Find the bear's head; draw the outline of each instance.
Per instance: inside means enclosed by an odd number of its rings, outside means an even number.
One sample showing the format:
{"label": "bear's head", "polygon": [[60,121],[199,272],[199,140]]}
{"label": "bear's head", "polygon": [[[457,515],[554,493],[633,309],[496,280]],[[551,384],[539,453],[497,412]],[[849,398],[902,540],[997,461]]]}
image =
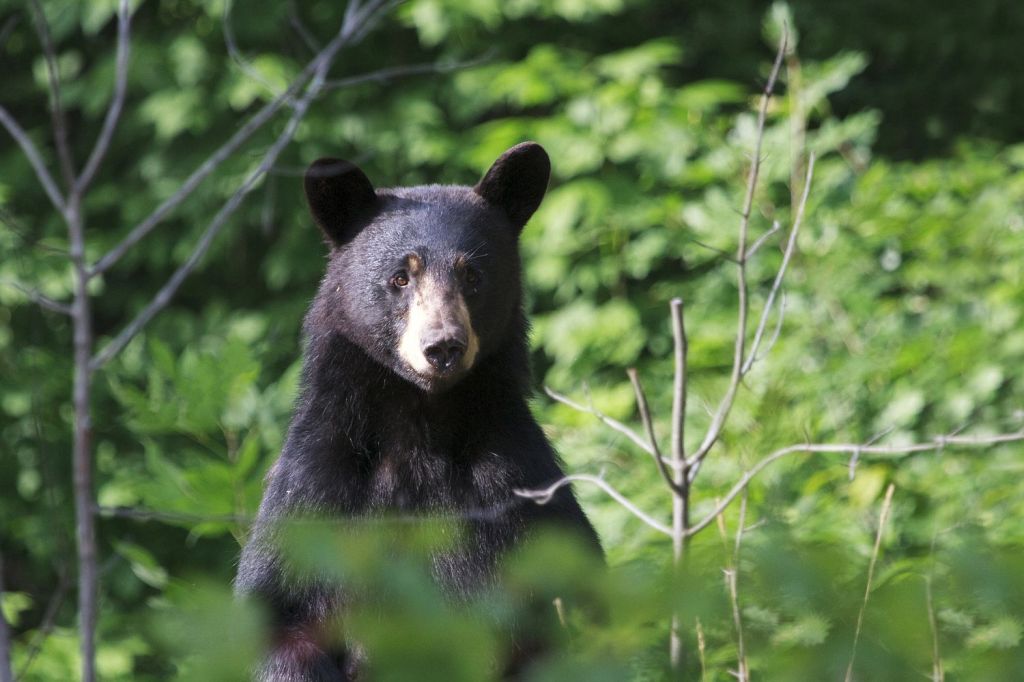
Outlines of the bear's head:
{"label": "bear's head", "polygon": [[521,293],[518,236],[544,196],[550,173],[550,160],[541,146],[527,141],[504,152],[474,187],[438,185],[377,189],[357,166],[341,159],[321,159],[313,163],[305,175],[304,186],[309,207],[331,250],[326,274],[310,315],[319,330],[341,333],[379,363],[428,393],[438,393],[454,385],[500,346],[509,333],[523,333],[510,327],[520,318]]}

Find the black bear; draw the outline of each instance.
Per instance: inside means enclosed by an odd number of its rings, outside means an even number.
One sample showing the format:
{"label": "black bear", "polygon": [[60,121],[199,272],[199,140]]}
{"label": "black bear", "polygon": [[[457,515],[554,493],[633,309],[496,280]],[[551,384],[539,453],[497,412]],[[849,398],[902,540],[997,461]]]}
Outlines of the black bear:
{"label": "black bear", "polygon": [[326,272],[304,322],[306,345],[300,395],[281,455],[269,472],[261,507],[242,554],[236,582],[236,592],[261,597],[272,609],[275,630],[273,649],[257,676],[263,680],[341,680],[353,675],[353,656],[325,645],[318,632],[339,607],[338,591],[309,584],[290,584],[273,541],[275,525],[285,517],[312,515],[329,518],[425,513],[468,517],[464,543],[443,560],[434,562],[434,578],[445,592],[459,599],[488,583],[499,557],[538,524],[553,523],[573,529],[600,554],[599,539],[568,487],[543,506],[518,498],[513,490],[545,487],[563,476],[557,456],[527,407],[530,385],[526,318],[523,311],[518,236],[545,194],[550,172],[549,155],[536,143],[522,143],[503,153],[475,187],[437,185],[376,189],[358,167],[338,159],[317,160],[306,173],[304,187],[311,213],[331,249]]}

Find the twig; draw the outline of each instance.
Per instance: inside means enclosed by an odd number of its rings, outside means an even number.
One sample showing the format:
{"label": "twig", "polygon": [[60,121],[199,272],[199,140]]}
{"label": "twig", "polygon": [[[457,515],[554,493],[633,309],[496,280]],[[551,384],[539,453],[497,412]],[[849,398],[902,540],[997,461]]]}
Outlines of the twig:
{"label": "twig", "polygon": [[780,223],[774,220],[771,229],[756,240],[747,251],[747,255],[748,259],[752,258],[759,250],[766,241],[781,229]]}
{"label": "twig", "polygon": [[19,17],[16,15],[11,15],[4,23],[2,27],[0,27],[0,47],[2,47],[19,22]]}
{"label": "twig", "polygon": [[759,353],[753,357],[754,364],[769,354],[776,344],[780,336],[785,317],[787,300],[786,293],[783,289],[780,295],[779,306],[775,325],[773,329],[772,335],[764,349],[764,353]]}
{"label": "twig", "polygon": [[[11,664],[11,644],[10,629],[2,609],[0,607],[0,682],[13,682],[13,674]],[[3,555],[0,552],[0,603],[2,603],[4,591]]]}
{"label": "twig", "polygon": [[[749,673],[745,653],[745,643],[743,631],[741,611],[739,606],[738,591],[738,581],[740,548],[745,528],[745,520],[747,504],[747,491],[745,490],[742,497],[731,563],[724,571],[727,588],[729,592],[734,626],[737,638],[737,656],[738,664],[736,676],[740,682],[749,682]],[[721,513],[717,518],[719,528],[724,541],[726,537],[724,518]]]}
{"label": "twig", "polygon": [[265,155],[261,163],[247,178],[217,213],[199,240],[186,262],[181,265],[155,296],[122,331],[91,359],[89,366],[93,371],[101,367],[123,349],[155,315],[168,305],[182,283],[196,267],[228,220],[242,203],[247,195],[275,162],[278,156],[290,142],[299,124],[312,102],[321,91],[327,73],[338,51],[347,44],[351,35],[359,28],[346,21],[342,30],[326,48],[320,59],[313,77],[304,94],[296,103],[292,114],[283,131]]}
{"label": "twig", "polygon": [[20,291],[35,303],[48,310],[65,315],[72,315],[71,306],[57,301],[48,297],[36,290],[25,286],[15,281],[3,279],[5,280],[0,280],[0,284],[5,284]]}
{"label": "twig", "polygon": [[703,628],[700,619],[697,617],[695,624],[698,648],[698,656],[701,669],[701,681],[706,682],[707,677],[706,662],[706,643]]}
{"label": "twig", "polygon": [[94,277],[108,270],[135,245],[148,235],[171,212],[175,209],[223,162],[230,157],[284,105],[288,98],[297,93],[306,83],[323,59],[325,50],[312,59],[283,94],[267,103],[257,112],[222,145],[188,176],[176,192],[161,203],[153,212],[134,227],[127,236],[100,258],[89,270],[89,276]]}
{"label": "twig", "polygon": [[886,491],[879,518],[879,524],[868,570],[867,582],[863,600],[859,611],[855,629],[854,638],[849,662],[845,677],[845,682],[851,682],[856,653],[865,613],[871,590],[875,568],[879,554],[882,537],[891,509],[892,500],[895,489],[895,485],[891,482]]}
{"label": "twig", "polygon": [[232,514],[209,515],[193,514],[183,512],[165,511],[123,506],[114,507],[95,505],[94,510],[97,514],[105,518],[122,518],[143,521],[161,521],[197,523],[214,522],[235,523],[244,525],[252,522],[252,517],[246,515]]}
{"label": "twig", "polygon": [[685,448],[685,426],[687,391],[687,363],[688,341],[685,329],[684,310],[684,304],[682,298],[675,298],[670,301],[670,316],[672,325],[674,344],[674,370],[672,416],[671,451],[671,458],[677,469],[682,469],[686,463]]}
{"label": "twig", "polygon": [[775,451],[749,469],[722,499],[720,503],[704,519],[688,528],[688,534],[692,536],[710,525],[749,484],[755,476],[777,460],[794,453],[849,454],[859,450],[861,454],[895,455],[925,452],[952,446],[972,447],[1024,441],[1024,429],[1016,432],[987,436],[938,436],[927,442],[899,445],[831,444],[804,444],[792,445]]}
{"label": "twig", "polygon": [[925,585],[926,605],[932,642],[932,682],[944,682],[944,669],[939,646],[938,626],[936,620],[933,602],[932,581],[931,575],[925,577]]}
{"label": "twig", "polygon": [[797,236],[803,220],[811,186],[815,162],[815,156],[813,152],[809,155],[804,189],[793,224],[787,242],[782,261],[776,275],[771,289],[766,300],[755,335],[750,347],[749,356],[743,366],[742,373],[746,374],[757,360],[757,352],[762,339],[770,312],[785,276],[787,268],[795,248]]}
{"label": "twig", "polygon": [[742,370],[744,362],[748,312],[746,272],[747,258],[747,238],[761,162],[761,153],[768,105],[779,73],[788,38],[784,32],[780,42],[774,63],[762,95],[758,116],[754,149],[748,176],[739,229],[739,243],[737,249],[737,263],[738,309],[737,328],[732,369],[728,388],[712,419],[702,443],[690,459],[689,481],[693,482],[703,459],[717,441],[732,406],[743,376]]}
{"label": "twig", "polygon": [[321,48],[318,42],[303,22],[300,16],[294,0],[288,0],[287,9],[290,24],[312,53],[318,53]]}
{"label": "twig", "polygon": [[592,415],[606,425],[624,435],[645,452],[656,458],[657,454],[647,441],[628,426],[608,416],[593,406],[585,406],[554,390],[549,387],[545,386],[544,391],[552,399],[580,412]]}
{"label": "twig", "polygon": [[18,672],[17,679],[25,679],[47,638],[51,633],[55,625],[56,618],[65,599],[71,583],[70,573],[66,568],[62,568],[59,575],[57,585],[48,603],[42,619],[23,662]]}
{"label": "twig", "polygon": [[[249,77],[261,85],[276,97],[283,94],[268,81],[263,76],[240,52],[236,43],[231,22],[231,13],[233,6],[232,0],[228,0],[225,4],[222,21],[222,32],[229,55],[233,62]],[[286,98],[289,104],[293,104],[290,96]]]}
{"label": "twig", "polygon": [[112,138],[124,106],[127,88],[127,80],[130,52],[130,29],[131,13],[128,0],[120,0],[118,11],[118,30],[114,94],[106,114],[100,134],[81,174],[74,185],[74,191],[80,195],[84,193],[94,178],[102,161],[109,149]]}
{"label": "twig", "polygon": [[640,520],[652,528],[668,536],[672,537],[672,529],[652,517],[640,509],[626,497],[610,485],[602,477],[586,474],[575,474],[565,476],[543,489],[534,490],[518,489],[513,491],[515,495],[531,500],[542,505],[548,503],[560,488],[570,485],[575,481],[590,483],[601,489],[628,511]]}
{"label": "twig", "polygon": [[665,482],[676,495],[682,495],[684,492],[682,487],[676,484],[673,478],[673,474],[662,455],[657,441],[649,406],[646,396],[635,368],[629,368],[627,373],[633,388],[641,418],[644,427],[659,470]]}
{"label": "twig", "polygon": [[933,599],[933,582],[935,566],[935,547],[938,535],[937,525],[932,538],[930,549],[931,564],[928,574],[924,575],[926,604],[932,643],[932,682],[944,682],[944,668],[940,651],[938,627],[935,614]]}
{"label": "twig", "polygon": [[65,200],[55,181],[47,169],[42,157],[34,144],[23,129],[4,107],[0,104],[0,122],[19,145],[28,160],[45,192],[56,209],[63,214],[65,207]]}
{"label": "twig", "polygon": [[441,73],[449,73],[457,70],[474,67],[487,62],[492,58],[492,53],[488,52],[480,57],[471,60],[452,62],[435,62],[388,67],[358,75],[330,80],[325,85],[325,90],[330,90],[348,87],[369,82],[384,82],[396,78],[408,76]]}
{"label": "twig", "polygon": [[75,186],[75,173],[68,142],[67,125],[62,103],[59,71],[55,47],[52,41],[47,20],[38,0],[32,0],[30,5],[42,47],[49,81],[49,92],[51,100],[51,120],[59,162],[66,186],[70,190]]}

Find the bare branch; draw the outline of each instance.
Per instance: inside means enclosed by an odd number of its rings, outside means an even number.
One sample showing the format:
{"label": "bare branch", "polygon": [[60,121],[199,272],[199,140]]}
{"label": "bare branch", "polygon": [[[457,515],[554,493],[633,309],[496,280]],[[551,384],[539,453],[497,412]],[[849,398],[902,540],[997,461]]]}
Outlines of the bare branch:
{"label": "bare branch", "polygon": [[118,30],[114,92],[104,120],[100,134],[82,172],[74,186],[74,192],[82,195],[91,183],[102,161],[109,149],[112,138],[124,106],[127,88],[127,80],[130,52],[130,30],[131,12],[128,0],[120,0],[118,8]]}
{"label": "bare branch", "polygon": [[475,59],[463,61],[449,62],[435,62],[388,67],[358,75],[330,80],[325,85],[325,90],[344,88],[370,82],[385,82],[397,78],[418,75],[448,73],[463,69],[474,67],[487,62],[493,57],[490,52]]}
{"label": "bare branch", "polygon": [[36,632],[30,645],[24,661],[18,671],[17,680],[25,679],[33,663],[42,649],[46,639],[54,629],[57,615],[67,595],[71,583],[70,572],[65,568],[61,568],[57,585],[49,600],[40,625],[36,628]]}
{"label": "bare branch", "polygon": [[[11,665],[11,655],[12,645],[10,633],[10,629],[2,609],[0,609],[0,682],[13,682],[14,679]],[[4,577],[3,557],[0,553],[0,603],[2,603],[4,591]]]}
{"label": "bare branch", "polygon": [[[690,487],[687,472],[687,460],[685,454],[685,430],[687,387],[687,362],[688,342],[685,328],[683,302],[681,298],[675,298],[670,301],[670,314],[674,343],[674,367],[671,439],[672,489],[674,493],[672,503],[673,580],[678,586],[680,579],[680,571],[684,557],[689,517]],[[670,664],[674,670],[681,670],[683,661],[682,620],[678,608],[673,608],[670,624],[669,641]]]}
{"label": "bare branch", "polygon": [[31,300],[45,309],[65,315],[72,315],[71,307],[67,304],[62,303],[48,297],[36,290],[25,286],[15,281],[11,280],[3,279],[0,284],[5,284],[23,293]]}
{"label": "bare branch", "polygon": [[111,341],[88,364],[94,372],[117,354],[148,322],[168,304],[182,283],[196,267],[210,247],[215,238],[249,193],[272,166],[282,151],[290,142],[299,124],[313,101],[321,91],[327,73],[338,51],[348,43],[349,37],[358,28],[346,22],[336,38],[326,47],[319,60],[313,77],[304,94],[296,103],[292,114],[285,128],[265,155],[262,161],[217,213],[199,240],[186,262],[180,266],[147,306]]}
{"label": "bare branch", "polygon": [[[263,77],[261,73],[242,55],[237,46],[231,21],[231,13],[234,3],[230,0],[226,1],[222,21],[222,32],[229,55],[233,62],[250,78],[261,85],[277,98],[282,94],[279,90]],[[290,96],[286,98],[289,104],[293,103]]]}
{"label": "bare branch", "polygon": [[61,99],[61,87],[55,46],[52,41],[47,20],[38,0],[32,0],[31,5],[34,20],[43,50],[48,75],[51,104],[51,120],[59,162],[66,186],[70,190],[74,187],[75,173],[68,140],[66,120]]}
{"label": "bare branch", "polygon": [[928,573],[924,575],[926,604],[930,631],[932,642],[932,682],[944,682],[944,669],[940,649],[938,625],[936,619],[933,598],[933,584],[935,569],[935,547],[938,536],[938,527],[936,526],[930,546],[930,556],[931,562]]}
{"label": "bare branch", "polygon": [[99,515],[105,518],[123,518],[136,520],[144,522],[151,521],[183,522],[190,523],[220,522],[246,525],[252,522],[252,517],[245,515],[233,514],[211,515],[192,514],[181,512],[164,511],[122,506],[115,507],[96,505],[93,510]]}
{"label": "bare branch", "polygon": [[757,360],[757,354],[765,329],[770,312],[783,281],[790,261],[794,251],[798,233],[803,220],[811,186],[815,162],[815,156],[813,152],[809,156],[804,189],[787,243],[782,260],[764,306],[754,338],[751,344],[748,358],[742,368],[742,373],[746,374]]}
{"label": "bare branch", "polygon": [[688,341],[685,330],[684,311],[684,304],[681,298],[674,298],[670,303],[670,314],[672,325],[674,344],[674,374],[672,416],[671,457],[677,469],[682,469],[685,465],[686,460],[685,451],[685,429],[687,386],[687,363]]}
{"label": "bare branch", "polygon": [[690,459],[689,481],[693,481],[703,459],[717,441],[730,411],[743,376],[742,370],[744,362],[748,312],[746,272],[747,258],[747,239],[761,162],[761,153],[768,106],[779,72],[787,44],[787,37],[784,33],[779,45],[775,60],[761,98],[756,129],[755,145],[749,171],[739,230],[739,243],[737,249],[738,318],[732,370],[727,391],[714,415],[702,443]]}
{"label": "bare branch", "polygon": [[779,308],[773,333],[766,346],[763,354],[751,356],[755,363],[770,353],[779,339],[784,321],[785,317],[786,306],[787,300],[785,291],[782,291],[780,297]]}
{"label": "bare branch", "polygon": [[830,444],[804,444],[792,445],[775,451],[757,463],[747,471],[705,518],[688,528],[688,535],[694,535],[710,525],[750,483],[756,475],[781,458],[794,453],[849,454],[856,452],[861,454],[890,455],[903,455],[931,451],[954,446],[967,447],[986,446],[1004,443],[1024,441],[1024,429],[1015,432],[988,436],[938,436],[926,442],[902,445]]}
{"label": "bare branch", "polygon": [[602,477],[585,474],[575,474],[563,477],[546,488],[537,490],[530,490],[518,489],[513,491],[516,496],[532,500],[541,505],[550,502],[554,495],[560,488],[570,485],[575,481],[590,483],[601,489],[633,515],[652,528],[668,536],[672,536],[672,529],[650,516],[640,509],[621,493],[610,485]]}
{"label": "bare branch", "polygon": [[[726,585],[729,592],[734,626],[737,638],[737,656],[738,664],[736,674],[737,679],[741,682],[749,682],[749,672],[746,659],[744,637],[741,611],[739,606],[738,589],[739,560],[741,544],[745,528],[745,520],[747,505],[747,491],[745,490],[742,496],[738,522],[735,537],[731,564],[727,566],[724,572]],[[718,525],[723,541],[727,539],[724,518],[720,513],[717,518]]]}
{"label": "bare branch", "polygon": [[845,677],[845,682],[851,682],[858,643],[863,623],[864,616],[871,591],[874,573],[879,554],[882,537],[891,509],[895,485],[891,482],[886,491],[879,518],[879,524],[869,566],[866,586],[863,600],[858,613],[850,659]]}
{"label": "bare branch", "polygon": [[321,48],[318,42],[303,22],[299,14],[298,9],[294,0],[288,0],[287,9],[290,24],[312,53],[320,52]]}
{"label": "bare branch", "polygon": [[0,104],[0,122],[19,145],[36,174],[39,181],[54,207],[62,214],[65,209],[65,200],[48,170],[38,150],[24,130],[4,107]]}
{"label": "bare branch", "polygon": [[645,452],[654,457],[658,455],[649,443],[628,426],[606,415],[592,405],[588,407],[574,401],[566,396],[555,391],[549,387],[545,386],[545,393],[551,398],[580,412],[592,415],[606,425],[624,435]]}
{"label": "bare branch", "polygon": [[780,223],[774,220],[771,229],[756,240],[747,251],[747,255],[748,259],[752,258],[757,253],[764,243],[781,229]]}
{"label": "bare branch", "polygon": [[673,477],[673,473],[669,468],[661,453],[654,430],[652,417],[646,396],[635,368],[627,369],[627,374],[633,387],[642,422],[647,434],[649,443],[654,453],[654,459],[663,478],[671,490],[677,495],[684,495],[684,489],[677,484]]}
{"label": "bare branch", "polygon": [[4,23],[2,27],[0,27],[0,46],[3,46],[12,32],[19,22],[19,17],[16,15],[11,15]]}
{"label": "bare branch", "polygon": [[702,624],[699,618],[696,618],[695,622],[696,636],[697,634],[698,654],[701,671],[701,682],[706,682],[707,678],[706,661],[706,642]]}
{"label": "bare branch", "polygon": [[325,52],[320,52],[300,73],[284,93],[267,103],[257,112],[187,178],[175,193],[162,202],[152,213],[134,227],[125,238],[98,260],[89,270],[89,276],[93,277],[104,272],[114,265],[128,251],[156,228],[165,217],[175,209],[215,170],[227,159],[231,157],[251,136],[273,117],[289,98],[295,95],[306,83],[323,59]]}

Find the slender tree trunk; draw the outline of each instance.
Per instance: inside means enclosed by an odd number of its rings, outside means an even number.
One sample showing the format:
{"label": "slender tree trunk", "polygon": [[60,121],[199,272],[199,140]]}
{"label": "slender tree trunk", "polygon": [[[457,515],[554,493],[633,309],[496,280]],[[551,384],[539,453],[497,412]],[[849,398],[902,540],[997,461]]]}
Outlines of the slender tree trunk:
{"label": "slender tree trunk", "polygon": [[69,200],[66,215],[69,229],[70,253],[75,272],[75,289],[72,311],[74,355],[74,374],[73,397],[75,419],[73,453],[73,479],[79,576],[79,624],[83,682],[95,682],[95,633],[97,618],[98,581],[95,519],[93,511],[92,454],[92,430],[90,413],[92,333],[91,311],[87,288],[88,276],[85,265],[84,240],[84,226],[78,197],[73,193]]}
{"label": "slender tree trunk", "polygon": [[671,446],[672,478],[676,488],[673,492],[672,527],[673,551],[673,568],[672,591],[673,606],[670,630],[670,664],[676,678],[680,678],[685,665],[685,653],[682,646],[681,621],[676,601],[682,588],[683,566],[688,539],[687,533],[689,526],[689,499],[690,485],[684,445],[687,383],[687,342],[682,298],[675,298],[670,303],[671,317],[674,341],[674,377]]}

